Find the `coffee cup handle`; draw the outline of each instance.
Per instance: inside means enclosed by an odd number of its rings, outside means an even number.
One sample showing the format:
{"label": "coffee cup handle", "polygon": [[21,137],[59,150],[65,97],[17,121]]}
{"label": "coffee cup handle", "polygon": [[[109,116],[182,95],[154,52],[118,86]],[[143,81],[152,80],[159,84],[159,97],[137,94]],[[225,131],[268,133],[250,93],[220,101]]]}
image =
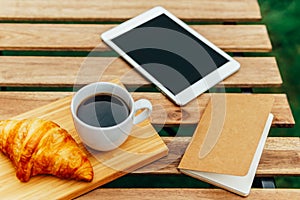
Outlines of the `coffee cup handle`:
{"label": "coffee cup handle", "polygon": [[[141,99],[135,102],[134,103],[134,115],[133,124],[137,124],[143,121],[149,117],[152,111],[152,105],[150,101],[145,99]],[[135,115],[137,112],[138,111],[142,109],[144,109],[145,110],[136,116]]]}

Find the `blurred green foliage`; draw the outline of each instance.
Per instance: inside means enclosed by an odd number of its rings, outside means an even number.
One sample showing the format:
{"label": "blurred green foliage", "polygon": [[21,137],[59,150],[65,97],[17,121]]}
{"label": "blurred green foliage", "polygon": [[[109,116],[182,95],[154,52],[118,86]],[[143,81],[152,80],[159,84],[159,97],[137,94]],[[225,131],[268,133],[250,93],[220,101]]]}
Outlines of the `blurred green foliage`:
{"label": "blurred green foliage", "polygon": [[272,55],[276,57],[283,80],[282,92],[287,94],[294,116],[296,123],[295,127],[290,129],[284,129],[282,128],[272,131],[272,136],[300,136],[300,124],[296,124],[300,117],[300,48],[300,0],[287,0],[283,1],[273,0],[259,0],[262,16],[262,23],[266,24],[268,29],[273,47]]}
{"label": "blurred green foliage", "polygon": [[[271,54],[276,57],[283,80],[282,92],[287,93],[296,123],[295,127],[290,129],[280,128],[271,131],[272,136],[300,136],[300,124],[298,123],[300,118],[300,45],[300,0],[286,0],[282,1],[274,0],[259,0],[263,20],[262,21],[267,26],[273,47],[273,51]],[[288,188],[300,188],[300,177],[277,177],[275,179],[277,187]]]}

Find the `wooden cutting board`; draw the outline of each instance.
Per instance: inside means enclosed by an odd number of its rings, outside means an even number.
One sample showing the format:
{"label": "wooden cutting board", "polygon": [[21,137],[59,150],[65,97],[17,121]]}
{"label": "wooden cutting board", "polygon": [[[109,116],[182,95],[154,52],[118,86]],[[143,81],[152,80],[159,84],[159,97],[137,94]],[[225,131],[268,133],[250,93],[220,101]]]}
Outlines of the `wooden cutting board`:
{"label": "wooden cutting board", "polygon": [[15,169],[7,157],[0,153],[0,196],[4,199],[68,199],[76,197],[104,184],[120,177],[136,169],[146,165],[168,154],[168,149],[149,121],[145,121],[133,128],[132,133],[123,145],[118,149],[107,152],[99,152],[93,151],[85,147],[80,140],[75,130],[70,110],[71,97],[67,97],[47,105],[30,111],[14,117],[14,119],[22,119],[36,117],[54,121],[69,132],[88,156],[93,166],[94,173],[94,177],[93,181],[89,183],[71,180],[64,180],[51,176],[41,175],[31,178],[29,182],[25,183],[20,182],[16,177],[16,173]]}

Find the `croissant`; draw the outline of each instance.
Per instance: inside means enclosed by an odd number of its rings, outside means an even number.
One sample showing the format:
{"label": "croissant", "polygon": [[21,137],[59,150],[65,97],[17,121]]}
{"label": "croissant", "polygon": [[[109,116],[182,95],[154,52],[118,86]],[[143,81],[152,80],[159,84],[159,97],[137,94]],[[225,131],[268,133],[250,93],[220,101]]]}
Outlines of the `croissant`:
{"label": "croissant", "polygon": [[69,133],[54,122],[36,118],[35,119],[13,120],[8,120],[0,121],[0,149],[12,162],[16,169],[16,175],[19,180],[23,182],[27,182],[33,176],[41,174],[47,174],[66,179],[73,179],[87,181],[91,181],[93,178],[93,168],[85,153],[81,151],[78,145]]}

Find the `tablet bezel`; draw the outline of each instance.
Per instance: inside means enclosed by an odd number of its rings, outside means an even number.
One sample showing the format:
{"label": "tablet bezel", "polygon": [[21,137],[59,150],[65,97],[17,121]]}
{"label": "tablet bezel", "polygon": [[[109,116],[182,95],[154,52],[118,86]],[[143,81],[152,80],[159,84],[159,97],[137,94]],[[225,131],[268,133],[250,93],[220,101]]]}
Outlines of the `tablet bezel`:
{"label": "tablet bezel", "polygon": [[[240,64],[230,56],[217,47],[197,32],[182,21],[166,10],[162,7],[158,6],[147,11],[101,34],[102,40],[113,49],[142,74],[150,81],[154,84],[166,95],[173,101],[178,105],[184,105],[200,95],[202,93],[208,90],[215,85],[223,80],[227,77],[235,72],[240,68]],[[175,95],[166,88],[157,80],[130,57],[120,48],[116,44],[112,42],[113,39],[150,20],[157,17],[162,14],[165,14],[172,20],[180,26],[192,34],[197,38],[206,44],[215,51],[228,60],[228,62],[213,71],[187,88]]]}

